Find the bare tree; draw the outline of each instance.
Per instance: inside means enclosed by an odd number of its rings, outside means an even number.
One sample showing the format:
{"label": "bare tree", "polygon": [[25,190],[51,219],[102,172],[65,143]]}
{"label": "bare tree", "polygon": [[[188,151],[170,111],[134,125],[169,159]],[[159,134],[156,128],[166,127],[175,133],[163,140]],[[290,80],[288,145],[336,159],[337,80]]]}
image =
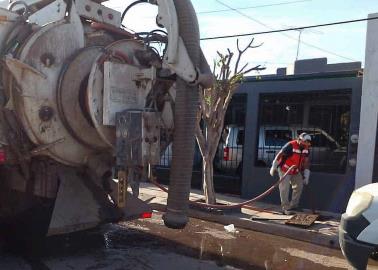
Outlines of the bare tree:
{"label": "bare tree", "polygon": [[216,204],[216,199],[213,181],[213,163],[222,133],[226,111],[234,93],[243,80],[244,75],[253,71],[260,71],[266,69],[259,65],[249,68],[248,63],[240,68],[239,66],[245,52],[249,49],[260,47],[262,44],[255,46],[253,44],[254,40],[253,38],[243,50],[239,45],[239,40],[237,40],[237,48],[238,52],[235,60],[234,53],[228,48],[226,54],[217,52],[219,58],[214,61],[213,71],[216,81],[212,88],[204,89],[200,89],[200,106],[197,114],[196,137],[202,157],[202,176],[203,190],[207,204]]}

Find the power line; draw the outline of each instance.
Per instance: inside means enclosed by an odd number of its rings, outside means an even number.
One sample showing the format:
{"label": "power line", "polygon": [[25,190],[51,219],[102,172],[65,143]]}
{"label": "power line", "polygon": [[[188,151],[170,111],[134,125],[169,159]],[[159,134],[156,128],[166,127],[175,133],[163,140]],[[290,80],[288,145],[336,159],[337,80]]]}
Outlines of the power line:
{"label": "power line", "polygon": [[[306,2],[310,2],[313,0],[296,0],[298,1],[279,2],[281,3],[268,4],[264,5],[252,6],[236,8],[233,9],[240,10],[244,10],[262,8],[276,6],[288,5],[293,4]],[[200,11],[195,13],[199,15],[205,14],[222,13],[227,12],[231,12],[235,10],[229,9],[218,9],[220,10],[216,10]],[[112,8],[118,10],[122,10],[125,8],[122,6],[117,6]],[[154,16],[153,16],[149,16],[147,17],[154,18]]]}
{"label": "power line", "polygon": [[378,19],[378,17],[371,17],[369,18],[356,19],[354,20],[341,21],[330,23],[321,24],[313,25],[298,27],[294,27],[275,30],[264,31],[256,32],[241,34],[228,35],[211,37],[201,38],[201,40],[223,39],[229,38],[242,37],[248,36],[257,35],[276,33],[294,31],[299,31],[304,29],[317,28],[330,26],[337,25],[353,23],[366,21]]}
{"label": "power line", "polygon": [[248,61],[248,63],[255,63],[265,65],[290,65],[294,63],[290,62],[278,62],[262,61]]}
{"label": "power line", "polygon": [[[256,35],[275,33],[280,33],[290,39],[297,41],[297,38],[295,38],[282,32],[292,31],[296,30],[304,29],[303,27],[291,28],[277,30],[266,24],[256,19],[255,19],[248,15],[226,4],[219,0],[214,0],[216,1],[222,5],[246,18],[267,28],[271,31],[267,31],[238,35],[222,36],[206,38],[200,39],[203,40],[220,39],[225,38],[238,37]],[[316,49],[338,57],[341,58],[351,61],[356,61],[355,59],[349,58],[325,49],[316,46],[302,40],[302,44]],[[311,26],[305,28],[311,28],[334,25],[331,22],[330,24],[326,24],[317,26]],[[373,18],[369,18],[367,19],[361,19],[348,22],[349,23],[367,20],[371,19]],[[341,22],[337,23],[341,25]]]}
{"label": "power line", "polygon": [[272,30],[270,26],[256,19],[255,19],[248,15],[230,6],[226,4],[221,1],[217,0],[214,0],[217,2],[226,7],[230,10],[235,12],[246,18],[259,24],[264,26],[264,27],[268,28]]}
{"label": "power line", "polygon": [[[235,8],[233,9],[239,10],[243,10],[260,8],[276,6],[286,5],[298,3],[307,2],[313,1],[311,0],[301,0],[299,1],[295,1],[283,2],[279,3],[262,5],[245,7]],[[222,10],[216,10],[202,11],[196,13],[198,14],[209,14],[218,13],[234,11],[231,9],[224,9]]]}

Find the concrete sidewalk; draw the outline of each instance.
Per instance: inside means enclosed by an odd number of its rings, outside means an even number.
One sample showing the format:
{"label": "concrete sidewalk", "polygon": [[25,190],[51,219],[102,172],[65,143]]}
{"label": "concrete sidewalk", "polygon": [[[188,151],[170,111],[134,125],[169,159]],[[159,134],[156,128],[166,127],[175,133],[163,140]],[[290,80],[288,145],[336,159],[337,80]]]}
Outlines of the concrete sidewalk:
{"label": "concrete sidewalk", "polygon": [[[324,221],[317,221],[310,227],[306,229],[285,224],[285,221],[292,217],[280,214],[280,207],[276,205],[272,205],[258,202],[252,205],[255,210],[243,208],[241,211],[235,211],[211,212],[204,210],[199,210],[192,207],[189,211],[190,217],[216,222],[226,225],[233,224],[237,228],[242,228],[274,235],[281,236],[297,240],[308,242],[327,247],[339,249],[338,236],[339,216],[334,214],[321,212],[321,217],[326,217]],[[165,211],[166,208],[167,194],[155,186],[149,183],[141,183],[140,188],[140,199],[148,202],[154,210]],[[217,202],[223,204],[233,204],[243,202],[239,197],[229,196],[217,194]],[[203,199],[201,191],[197,190],[191,190],[190,200],[195,201],[199,201]],[[305,211],[305,213],[311,214],[310,211]]]}

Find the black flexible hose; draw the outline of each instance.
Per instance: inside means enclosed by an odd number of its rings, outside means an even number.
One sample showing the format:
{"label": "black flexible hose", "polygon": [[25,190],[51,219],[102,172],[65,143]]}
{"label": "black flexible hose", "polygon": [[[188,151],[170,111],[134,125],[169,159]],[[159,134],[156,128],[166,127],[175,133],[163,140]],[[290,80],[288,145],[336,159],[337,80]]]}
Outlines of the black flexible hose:
{"label": "black flexible hose", "polygon": [[123,21],[126,14],[130,9],[136,5],[143,3],[148,3],[148,0],[139,0],[137,1],[136,1],[130,4],[123,12],[121,18],[121,22]]}
{"label": "black flexible hose", "polygon": [[[183,229],[189,220],[187,215],[189,208],[189,198],[193,166],[195,142],[195,130],[197,111],[199,100],[199,91],[198,86],[189,84],[181,78],[177,78],[176,84],[177,88],[176,92],[174,122],[174,133],[172,159],[172,164],[170,174],[170,178],[169,191],[167,201],[167,210],[163,217],[164,222],[167,227],[177,229]],[[200,65],[200,38],[198,20],[193,6],[190,0],[173,0],[177,12],[179,31],[179,35],[183,40],[191,61],[196,68]]]}

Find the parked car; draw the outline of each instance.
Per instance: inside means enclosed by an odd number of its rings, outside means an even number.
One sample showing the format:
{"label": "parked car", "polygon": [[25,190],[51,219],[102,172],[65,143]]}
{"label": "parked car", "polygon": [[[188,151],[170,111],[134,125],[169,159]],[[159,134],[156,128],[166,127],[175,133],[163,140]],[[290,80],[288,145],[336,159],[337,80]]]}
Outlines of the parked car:
{"label": "parked car", "polygon": [[[257,161],[257,166],[270,166],[279,150],[288,142],[294,138],[297,138],[301,133],[306,132],[312,137],[311,160],[312,168],[325,171],[336,168],[341,170],[345,167],[347,158],[346,147],[341,147],[339,143],[330,135],[322,129],[314,127],[309,127],[305,128],[297,126],[272,126],[261,126],[259,130],[258,150]],[[217,158],[215,162],[215,168],[224,171],[234,171],[241,174],[241,169],[243,156],[244,134],[244,127],[231,125],[225,127],[223,136],[218,148]]]}
{"label": "parked car", "polygon": [[339,241],[341,249],[348,262],[356,269],[366,269],[369,256],[376,256],[373,258],[377,259],[378,247],[378,183],[374,183],[365,186],[358,189],[353,192],[349,200],[346,211],[342,216],[339,229]]}
{"label": "parked car", "polygon": [[214,163],[214,169],[221,171],[232,171],[240,175],[242,171],[243,146],[244,144],[244,127],[233,125],[229,125],[224,128],[220,143],[219,144],[217,154]]}
{"label": "parked car", "polygon": [[345,169],[347,158],[347,151],[346,147],[341,147],[339,143],[330,135],[322,129],[315,127],[308,127],[304,128],[299,126],[262,126],[259,131],[258,154],[258,165],[265,166],[270,166],[279,150],[288,142],[294,138],[297,138],[301,133],[306,132],[312,137],[310,156],[312,169],[320,171],[329,171],[331,170],[336,171],[340,170],[341,171]]}
{"label": "parked car", "polygon": [[[170,167],[172,162],[172,157],[173,153],[172,142],[166,149],[160,159],[159,167],[166,167],[166,168]],[[195,146],[194,158],[193,163],[193,167],[197,168],[201,166],[202,162],[202,157],[199,149],[197,143]]]}

